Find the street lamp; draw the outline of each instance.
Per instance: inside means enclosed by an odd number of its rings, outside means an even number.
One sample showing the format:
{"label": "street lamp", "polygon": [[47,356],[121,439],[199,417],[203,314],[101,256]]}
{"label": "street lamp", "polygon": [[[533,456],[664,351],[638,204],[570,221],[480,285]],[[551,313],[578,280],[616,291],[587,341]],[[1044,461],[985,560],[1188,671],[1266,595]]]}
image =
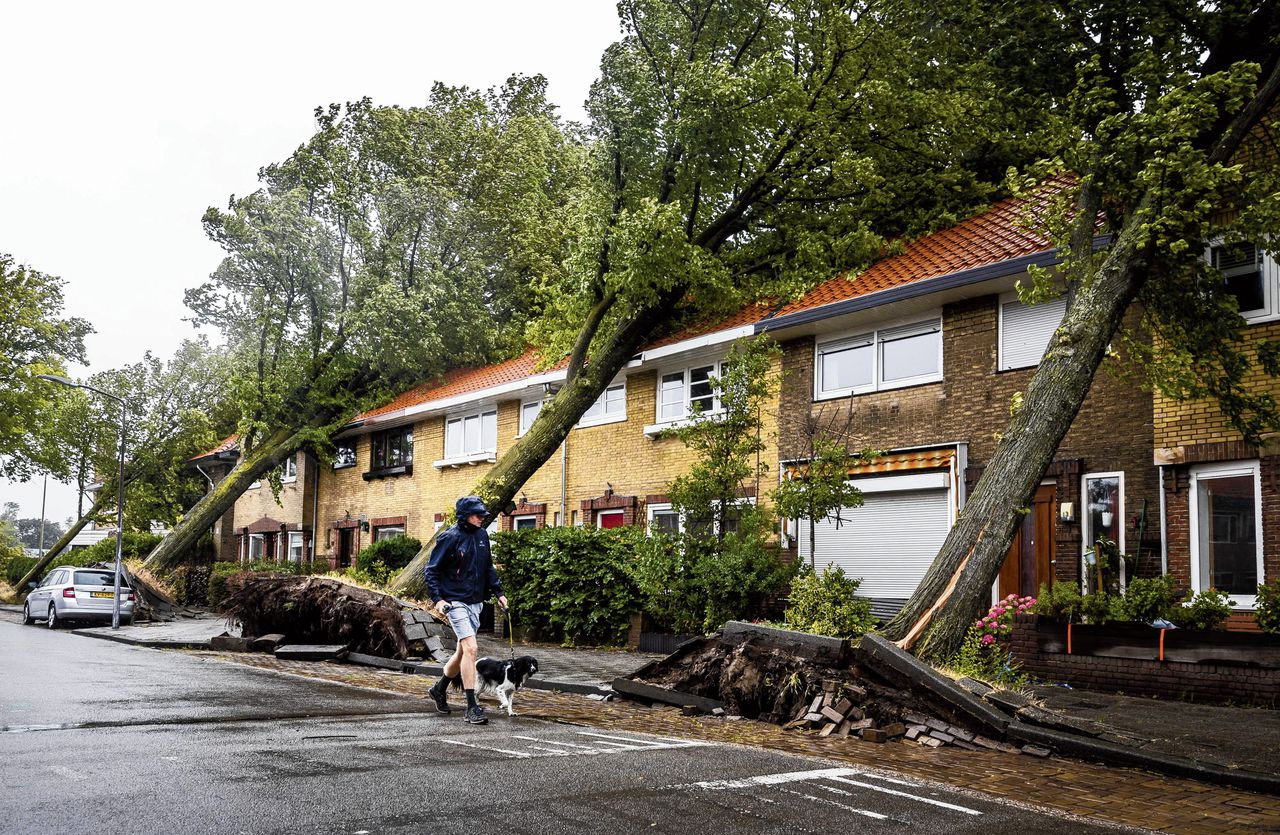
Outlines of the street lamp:
{"label": "street lamp", "polygon": [[127,410],[125,401],[121,398],[86,384],[77,383],[61,376],[46,374],[38,374],[35,378],[69,387],[89,390],[118,403],[121,409],[117,525],[115,559],[114,595],[111,629],[119,629],[120,611],[120,591],[122,571],[122,543],[124,492],[124,467],[126,436]]}

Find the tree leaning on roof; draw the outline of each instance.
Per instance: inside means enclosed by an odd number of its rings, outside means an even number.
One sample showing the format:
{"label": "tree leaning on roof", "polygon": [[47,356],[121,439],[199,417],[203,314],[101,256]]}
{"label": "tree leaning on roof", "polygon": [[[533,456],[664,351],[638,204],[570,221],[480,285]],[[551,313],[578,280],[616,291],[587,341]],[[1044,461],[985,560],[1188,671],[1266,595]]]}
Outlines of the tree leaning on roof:
{"label": "tree leaning on roof", "polygon": [[[1045,67],[1075,67],[1076,86],[1061,104],[1060,157],[1032,170],[1037,176],[1065,169],[1076,173],[1075,185],[1061,194],[1049,229],[1064,250],[1061,271],[1074,290],[1068,310],[971,497],[917,591],[883,631],[920,655],[944,659],[955,651],[978,610],[986,604],[1024,508],[1084,400],[1095,373],[1114,341],[1127,347],[1152,384],[1175,397],[1217,396],[1224,412],[1250,441],[1263,430],[1280,428],[1275,402],[1244,384],[1252,364],[1240,348],[1241,319],[1218,274],[1203,262],[1204,249],[1212,240],[1274,242],[1280,224],[1280,179],[1272,118],[1280,91],[1280,8],[1277,4],[1111,3],[1099,2],[1019,7],[1019,22],[1002,18],[1000,4],[978,4],[983,26],[959,27],[976,37],[1012,38],[1019,56],[1036,54]],[[1142,304],[1144,328],[1155,338],[1154,349],[1120,328],[1123,315],[1135,300]],[[1280,371],[1275,344],[1258,350],[1262,369],[1273,375]],[[1039,9],[1041,30],[1023,25]],[[1016,40],[1015,32],[1031,32],[1038,44]],[[1112,236],[1095,252],[1095,233]]]}
{"label": "tree leaning on roof", "polygon": [[[619,5],[624,37],[606,50],[588,102],[594,183],[580,195],[580,231],[566,261],[539,279],[544,311],[530,332],[547,357],[569,356],[566,382],[529,428],[473,490],[498,511],[558,448],[580,417],[647,341],[680,322],[714,319],[758,299],[793,296],[842,269],[864,265],[880,253],[885,237],[923,232],[988,199],[1004,166],[1026,160],[1042,114],[991,98],[989,68],[977,62],[944,66],[933,60],[947,33],[936,30],[926,9],[900,4],[819,0],[623,0]],[[431,542],[392,583],[395,592],[419,593]]]}

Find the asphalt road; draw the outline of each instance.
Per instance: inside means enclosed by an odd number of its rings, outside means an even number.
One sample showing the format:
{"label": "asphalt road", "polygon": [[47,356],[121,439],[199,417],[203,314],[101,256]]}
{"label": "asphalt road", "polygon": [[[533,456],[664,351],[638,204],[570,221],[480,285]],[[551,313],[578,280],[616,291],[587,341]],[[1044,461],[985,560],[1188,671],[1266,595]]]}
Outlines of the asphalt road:
{"label": "asphalt road", "polygon": [[892,776],[753,749],[497,716],[485,727],[468,727],[457,717],[426,712],[420,700],[278,674],[178,653],[142,649],[17,624],[7,617],[0,624],[0,832],[343,833],[430,832],[486,833],[673,832],[719,833],[946,832],[1079,833],[1115,830]]}

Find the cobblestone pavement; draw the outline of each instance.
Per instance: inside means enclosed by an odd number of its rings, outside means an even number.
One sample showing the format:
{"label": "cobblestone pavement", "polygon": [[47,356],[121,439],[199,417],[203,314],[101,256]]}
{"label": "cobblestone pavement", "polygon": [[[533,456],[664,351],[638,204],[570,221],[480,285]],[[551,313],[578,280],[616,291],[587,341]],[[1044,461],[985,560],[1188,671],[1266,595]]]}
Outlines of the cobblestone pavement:
{"label": "cobblestone pavement", "polygon": [[[572,694],[525,690],[517,698],[517,709],[522,715],[545,720],[758,747],[871,768],[885,769],[1014,801],[1116,823],[1176,833],[1280,832],[1280,798],[1123,768],[1115,768],[1053,757],[1044,759],[993,752],[971,752],[953,748],[929,749],[902,743],[873,744],[854,739],[820,738],[813,732],[787,731],[765,723],[684,716],[675,708],[648,708],[626,701],[603,703]],[[340,664],[284,661],[265,655],[192,651],[193,655],[399,693],[425,696],[432,678]]]}

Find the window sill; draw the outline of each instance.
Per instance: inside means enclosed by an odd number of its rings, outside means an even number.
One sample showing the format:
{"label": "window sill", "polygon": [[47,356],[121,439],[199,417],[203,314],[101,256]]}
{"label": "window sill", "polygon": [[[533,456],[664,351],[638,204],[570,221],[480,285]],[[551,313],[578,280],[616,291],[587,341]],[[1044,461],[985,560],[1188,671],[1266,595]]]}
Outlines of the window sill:
{"label": "window sill", "polygon": [[491,451],[486,451],[478,453],[433,461],[433,465],[436,469],[455,468],[483,463],[493,463],[496,461],[495,452]]}
{"label": "window sill", "polygon": [[[679,429],[694,425],[693,416],[686,416],[681,418],[647,425],[643,427],[643,432],[647,437],[654,438],[667,431]],[[723,417],[724,411],[702,412],[703,417],[713,420]]]}
{"label": "window sill", "polygon": [[575,428],[584,428],[623,422],[627,420],[625,413],[624,415],[612,416],[588,420],[579,421]]}
{"label": "window sill", "polygon": [[332,467],[333,470],[347,469],[357,466],[353,461],[352,463],[340,464],[333,464]]}
{"label": "window sill", "polygon": [[881,384],[878,388],[867,388],[836,390],[818,392],[814,398],[814,402],[847,398],[853,396],[861,396],[935,384],[943,382],[945,378],[940,376],[923,378],[914,378],[898,382]]}
{"label": "window sill", "polygon": [[372,469],[362,474],[363,480],[368,481],[384,478],[403,476],[411,476],[413,471],[412,464],[376,469]]}

